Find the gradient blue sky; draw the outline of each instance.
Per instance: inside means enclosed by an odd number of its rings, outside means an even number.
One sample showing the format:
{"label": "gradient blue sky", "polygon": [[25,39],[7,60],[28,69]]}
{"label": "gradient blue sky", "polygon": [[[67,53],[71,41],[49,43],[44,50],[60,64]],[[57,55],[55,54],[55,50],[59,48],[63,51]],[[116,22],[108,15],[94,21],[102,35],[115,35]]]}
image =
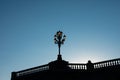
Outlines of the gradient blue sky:
{"label": "gradient blue sky", "polygon": [[117,58],[120,58],[120,0],[0,0],[0,66],[0,80],[10,80],[12,70],[13,71],[17,71],[37,66],[41,65],[46,64],[51,61],[56,60],[58,52],[57,51],[57,47],[58,46],[53,43],[53,37],[56,32],[56,31],[61,30],[67,35],[67,39],[65,43],[62,47],[62,53],[63,59],[64,59],[70,62],[87,63],[88,60],[92,60],[92,62],[96,62],[106,60]]}

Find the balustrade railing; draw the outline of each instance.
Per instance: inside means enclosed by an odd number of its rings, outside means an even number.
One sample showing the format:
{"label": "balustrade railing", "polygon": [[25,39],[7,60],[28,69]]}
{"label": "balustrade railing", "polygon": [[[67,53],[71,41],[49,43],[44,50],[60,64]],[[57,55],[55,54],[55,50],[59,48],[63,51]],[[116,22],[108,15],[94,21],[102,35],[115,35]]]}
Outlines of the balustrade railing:
{"label": "balustrade railing", "polygon": [[[93,65],[93,69],[101,68],[105,67],[114,66],[120,65],[120,58],[117,59],[109,60],[95,63],[90,63]],[[87,66],[87,64],[77,64],[71,63],[67,65],[72,69],[78,69],[82,70],[86,70],[91,66]]]}
{"label": "balustrade railing", "polygon": [[75,69],[86,70],[87,68],[86,64],[77,64],[71,63],[67,65],[72,69]]}
{"label": "balustrade railing", "polygon": [[[67,65],[65,66],[68,66],[70,69],[75,70],[83,70],[96,69],[102,68],[107,67],[105,68],[112,66],[116,66],[120,65],[120,58],[118,59],[116,59],[105,61],[95,63],[85,64],[80,64],[70,63]],[[51,69],[49,68],[49,64],[45,64],[47,65],[44,65],[32,68],[29,69],[16,72],[16,75],[17,77],[25,75],[34,73],[46,70],[47,70]]]}
{"label": "balustrade railing", "polygon": [[105,61],[94,63],[94,69],[106,67],[115,66],[120,65],[120,58],[118,59],[116,59]]}
{"label": "balustrade railing", "polygon": [[49,66],[47,65],[43,65],[41,66],[32,68],[25,70],[20,71],[16,73],[17,78],[19,76],[21,76],[34,73],[46,70],[49,70]]}

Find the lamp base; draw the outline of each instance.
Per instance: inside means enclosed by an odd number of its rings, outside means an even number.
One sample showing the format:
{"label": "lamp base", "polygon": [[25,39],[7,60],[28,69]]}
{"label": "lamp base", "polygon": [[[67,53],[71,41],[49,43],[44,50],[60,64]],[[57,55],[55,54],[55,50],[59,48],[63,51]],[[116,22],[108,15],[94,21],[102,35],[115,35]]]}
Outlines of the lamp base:
{"label": "lamp base", "polygon": [[57,60],[60,61],[62,61],[62,55],[58,54]]}

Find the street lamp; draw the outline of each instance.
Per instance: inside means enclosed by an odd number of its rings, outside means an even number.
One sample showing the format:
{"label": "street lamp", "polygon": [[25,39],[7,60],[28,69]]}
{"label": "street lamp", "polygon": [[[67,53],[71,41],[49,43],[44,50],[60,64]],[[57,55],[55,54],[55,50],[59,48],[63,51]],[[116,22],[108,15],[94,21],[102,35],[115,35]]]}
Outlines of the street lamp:
{"label": "street lamp", "polygon": [[61,56],[60,53],[61,44],[64,44],[65,38],[66,40],[66,36],[65,34],[64,36],[62,31],[58,31],[54,36],[54,43],[57,44],[58,44],[59,53],[58,56]]}

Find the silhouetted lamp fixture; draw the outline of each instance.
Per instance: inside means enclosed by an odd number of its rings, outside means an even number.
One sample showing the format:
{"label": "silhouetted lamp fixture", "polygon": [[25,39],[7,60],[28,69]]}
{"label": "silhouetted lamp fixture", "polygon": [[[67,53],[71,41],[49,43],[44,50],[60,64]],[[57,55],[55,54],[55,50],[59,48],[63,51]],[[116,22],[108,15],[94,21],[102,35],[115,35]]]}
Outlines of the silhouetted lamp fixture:
{"label": "silhouetted lamp fixture", "polygon": [[54,36],[54,40],[55,44],[58,44],[59,53],[58,56],[61,56],[60,53],[61,44],[64,44],[65,38],[66,40],[66,36],[65,34],[64,36],[62,31],[58,31]]}

